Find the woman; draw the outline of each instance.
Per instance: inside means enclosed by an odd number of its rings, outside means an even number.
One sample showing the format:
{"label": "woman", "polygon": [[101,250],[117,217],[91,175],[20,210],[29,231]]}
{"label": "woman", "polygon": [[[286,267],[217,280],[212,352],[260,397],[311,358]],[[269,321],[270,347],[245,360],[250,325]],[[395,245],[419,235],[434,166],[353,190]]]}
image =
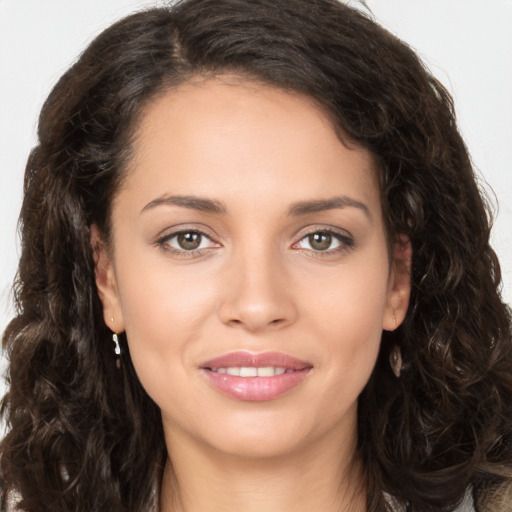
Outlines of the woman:
{"label": "woman", "polygon": [[499,298],[499,265],[489,243],[489,222],[464,145],[456,129],[450,97],[405,45],[358,12],[332,0],[188,0],[173,8],[151,9],[120,21],[99,36],[57,85],[41,111],[38,143],[27,163],[22,221],[22,251],[17,292],[19,311],[3,337],[10,357],[10,386],[3,408],[10,430],[2,444],[0,461],[4,501],[16,500],[25,511],[114,510],[141,511],[286,510],[506,510],[511,477],[512,403],[510,317]]}

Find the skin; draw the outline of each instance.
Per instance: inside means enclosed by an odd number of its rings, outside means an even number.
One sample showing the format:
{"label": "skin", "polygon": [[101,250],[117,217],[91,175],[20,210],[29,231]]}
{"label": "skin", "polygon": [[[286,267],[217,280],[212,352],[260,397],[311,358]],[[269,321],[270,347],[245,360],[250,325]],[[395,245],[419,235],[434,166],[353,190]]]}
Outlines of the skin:
{"label": "skin", "polygon": [[[403,238],[392,245],[392,263],[381,208],[376,164],[367,150],[342,144],[326,114],[308,98],[261,85],[227,79],[192,82],[157,97],[146,109],[140,121],[126,178],[114,201],[112,213],[113,245],[106,248],[97,229],[93,226],[98,291],[104,307],[105,320],[114,332],[126,331],[131,357],[140,381],[161,410],[165,436],[173,470],[168,462],[162,486],[161,509],[187,512],[272,510],[277,511],[365,510],[362,470],[356,454],[357,399],[369,378],[377,358],[382,330],[394,330],[405,316],[409,294],[409,245]],[[281,397],[261,402],[246,402],[227,397],[211,386],[199,366],[205,361],[239,349],[251,352],[278,351],[311,363],[313,368],[305,380]],[[176,230],[204,232],[198,251],[187,251],[179,243]],[[188,201],[172,205],[171,195],[213,200],[219,211],[202,211]],[[298,202],[320,201],[343,197],[345,204],[324,204],[320,211],[297,207]],[[321,251],[309,235],[316,231],[329,248]]]}

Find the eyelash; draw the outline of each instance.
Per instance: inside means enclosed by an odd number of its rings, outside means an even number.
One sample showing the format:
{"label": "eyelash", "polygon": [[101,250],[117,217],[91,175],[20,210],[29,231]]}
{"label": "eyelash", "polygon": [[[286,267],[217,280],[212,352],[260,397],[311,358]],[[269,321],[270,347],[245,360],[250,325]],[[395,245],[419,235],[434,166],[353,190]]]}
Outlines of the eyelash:
{"label": "eyelash", "polygon": [[176,256],[186,258],[191,258],[203,255],[205,250],[211,249],[211,247],[205,248],[200,248],[192,250],[188,250],[181,248],[175,248],[169,245],[172,240],[182,235],[197,235],[201,237],[200,246],[205,238],[213,244],[220,246],[210,236],[198,229],[181,229],[165,235],[156,240],[156,245],[162,250],[167,253],[170,253]]}
{"label": "eyelash", "polygon": [[[167,253],[170,253],[176,256],[186,258],[192,258],[203,255],[207,251],[216,246],[221,246],[208,235],[202,231],[197,229],[180,229],[157,239],[155,243],[162,250]],[[332,255],[352,249],[354,246],[354,240],[350,235],[331,229],[321,228],[311,229],[311,230],[303,235],[297,242],[293,243],[291,247],[296,250],[306,251],[320,257]],[[201,237],[200,246],[205,238],[215,245],[214,247],[200,248],[192,250],[188,250],[181,248],[175,248],[169,245],[171,241],[181,235],[197,235]],[[340,245],[334,249],[318,250],[296,247],[302,242],[313,235],[327,235],[338,241]]]}
{"label": "eyelash", "polygon": [[[315,228],[304,234],[299,241],[295,243],[291,246],[297,250],[302,250],[310,252],[315,257],[322,257],[335,255],[349,250],[353,248],[355,244],[354,239],[349,234],[340,232],[334,229],[322,228]],[[296,246],[313,235],[327,235],[338,241],[340,245],[332,249],[321,250],[307,249],[302,249]]]}

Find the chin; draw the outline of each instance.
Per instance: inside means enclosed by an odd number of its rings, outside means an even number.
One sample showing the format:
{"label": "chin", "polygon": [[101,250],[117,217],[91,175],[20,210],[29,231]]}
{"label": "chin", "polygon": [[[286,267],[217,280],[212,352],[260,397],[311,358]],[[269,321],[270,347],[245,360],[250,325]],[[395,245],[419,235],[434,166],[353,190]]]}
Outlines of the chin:
{"label": "chin", "polygon": [[229,456],[250,459],[273,459],[285,456],[289,456],[296,452],[300,453],[317,444],[328,431],[327,425],[323,424],[322,428],[311,418],[296,414],[287,418],[286,411],[264,411],[257,414],[240,412],[232,415],[228,421],[222,423],[218,422],[203,430],[203,438],[212,448]]}
{"label": "chin", "polygon": [[271,460],[290,455],[297,451],[302,451],[307,442],[302,437],[292,438],[288,435],[283,435],[283,431],[273,434],[263,429],[258,433],[255,432],[245,433],[241,435],[232,434],[228,440],[228,435],[223,439],[215,440],[212,447],[230,457],[234,458],[256,460]]}

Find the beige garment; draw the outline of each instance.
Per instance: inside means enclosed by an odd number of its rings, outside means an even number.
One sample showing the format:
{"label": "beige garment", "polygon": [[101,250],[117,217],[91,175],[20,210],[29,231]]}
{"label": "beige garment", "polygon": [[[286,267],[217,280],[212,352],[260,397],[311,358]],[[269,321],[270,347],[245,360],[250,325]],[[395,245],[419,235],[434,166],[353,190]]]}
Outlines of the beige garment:
{"label": "beige garment", "polygon": [[[468,488],[463,500],[454,512],[512,512],[512,484],[507,482],[499,486],[484,488],[479,491],[475,501],[474,502],[472,488]],[[387,496],[387,500],[395,512],[406,512],[406,509],[395,501],[393,497]]]}
{"label": "beige garment", "polygon": [[[454,512],[478,512],[475,508],[474,503],[473,496],[471,488],[468,488],[465,495],[463,500]],[[394,512],[406,512],[406,507],[398,503],[395,498],[387,494],[385,496],[387,501],[392,508]],[[491,509],[495,512],[502,512],[501,509]]]}
{"label": "beige garment", "polygon": [[512,484],[506,483],[500,486],[488,489],[484,489],[481,493],[477,501],[477,512],[512,512]]}
{"label": "beige garment", "polygon": [[[473,494],[471,488],[468,488],[463,500],[459,506],[454,512],[512,512],[512,484],[506,483],[498,487],[482,491],[477,500],[477,504],[476,509],[473,499]],[[14,508],[19,501],[19,494],[12,492],[8,494],[5,512],[24,512]],[[405,512],[405,508],[398,504],[392,496],[386,495],[386,499],[396,512]]]}
{"label": "beige garment", "polygon": [[24,512],[17,509],[15,507],[18,502],[19,502],[20,498],[18,494],[14,492],[8,492],[6,502],[2,508],[2,512]]}

